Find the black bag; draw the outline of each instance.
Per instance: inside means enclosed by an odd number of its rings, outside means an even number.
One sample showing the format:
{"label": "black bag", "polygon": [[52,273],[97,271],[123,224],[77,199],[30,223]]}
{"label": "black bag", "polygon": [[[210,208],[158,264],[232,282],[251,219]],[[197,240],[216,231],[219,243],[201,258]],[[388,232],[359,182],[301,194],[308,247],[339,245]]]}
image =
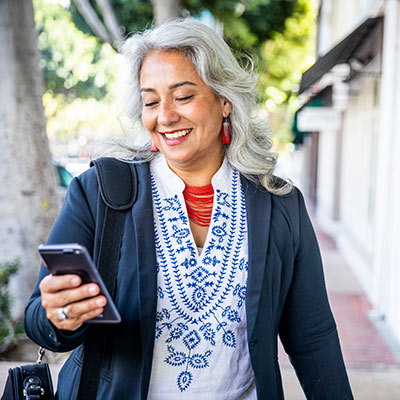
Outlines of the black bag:
{"label": "black bag", "polygon": [[41,360],[44,354],[44,349],[40,348],[39,351],[39,357],[36,364],[31,364],[10,368],[8,372],[8,377],[6,383],[4,392],[1,400],[55,400],[54,396],[52,380],[48,363],[41,363]]}

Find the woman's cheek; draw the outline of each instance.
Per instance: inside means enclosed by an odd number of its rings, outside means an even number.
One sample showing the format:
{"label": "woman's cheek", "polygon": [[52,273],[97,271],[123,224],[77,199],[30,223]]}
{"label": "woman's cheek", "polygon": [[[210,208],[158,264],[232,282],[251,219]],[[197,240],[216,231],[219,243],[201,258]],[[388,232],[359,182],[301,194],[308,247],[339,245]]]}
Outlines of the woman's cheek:
{"label": "woman's cheek", "polygon": [[142,114],[142,122],[145,128],[150,132],[151,130],[150,125],[151,127],[150,120],[150,119],[147,111],[143,111]]}

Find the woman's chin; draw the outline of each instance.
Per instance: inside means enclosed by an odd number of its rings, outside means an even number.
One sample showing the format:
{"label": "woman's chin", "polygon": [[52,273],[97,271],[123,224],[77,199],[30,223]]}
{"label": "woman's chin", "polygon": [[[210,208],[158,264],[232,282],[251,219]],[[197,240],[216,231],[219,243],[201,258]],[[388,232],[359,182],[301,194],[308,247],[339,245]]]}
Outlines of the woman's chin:
{"label": "woman's chin", "polygon": [[183,152],[177,151],[165,151],[161,150],[168,164],[174,166],[189,166],[194,163],[196,162],[196,158],[194,154],[192,153]]}

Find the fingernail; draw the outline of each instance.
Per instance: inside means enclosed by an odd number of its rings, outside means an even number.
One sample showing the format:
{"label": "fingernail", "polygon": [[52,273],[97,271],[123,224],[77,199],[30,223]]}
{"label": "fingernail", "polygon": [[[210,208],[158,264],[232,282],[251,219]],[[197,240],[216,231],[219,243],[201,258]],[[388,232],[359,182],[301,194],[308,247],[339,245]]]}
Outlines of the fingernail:
{"label": "fingernail", "polygon": [[71,279],[72,286],[73,285],[78,285],[80,281],[79,282],[79,278],[75,277]]}
{"label": "fingernail", "polygon": [[90,286],[89,288],[89,292],[92,294],[96,294],[97,292],[97,287],[95,286]]}
{"label": "fingernail", "polygon": [[96,299],[96,304],[99,306],[103,306],[105,303],[104,299],[98,299],[97,301]]}

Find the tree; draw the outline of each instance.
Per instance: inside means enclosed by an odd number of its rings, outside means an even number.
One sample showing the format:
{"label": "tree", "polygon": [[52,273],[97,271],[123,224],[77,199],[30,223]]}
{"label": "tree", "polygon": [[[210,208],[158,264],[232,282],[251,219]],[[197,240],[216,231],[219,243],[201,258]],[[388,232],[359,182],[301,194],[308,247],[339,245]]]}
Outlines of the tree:
{"label": "tree", "polygon": [[12,262],[18,259],[20,267],[15,278],[11,278],[10,287],[15,299],[13,313],[16,318],[21,318],[28,298],[36,280],[39,264],[37,245],[44,242],[59,208],[59,201],[57,191],[57,181],[47,140],[42,102],[43,86],[43,78],[39,65],[39,55],[32,3],[25,0],[0,0],[0,35],[2,42],[0,49],[0,71],[2,78],[0,82],[0,162],[2,166],[0,170],[0,262]]}
{"label": "tree", "polygon": [[169,19],[178,17],[182,16],[183,4],[183,0],[151,0],[153,7],[153,12],[156,25],[160,25]]}

